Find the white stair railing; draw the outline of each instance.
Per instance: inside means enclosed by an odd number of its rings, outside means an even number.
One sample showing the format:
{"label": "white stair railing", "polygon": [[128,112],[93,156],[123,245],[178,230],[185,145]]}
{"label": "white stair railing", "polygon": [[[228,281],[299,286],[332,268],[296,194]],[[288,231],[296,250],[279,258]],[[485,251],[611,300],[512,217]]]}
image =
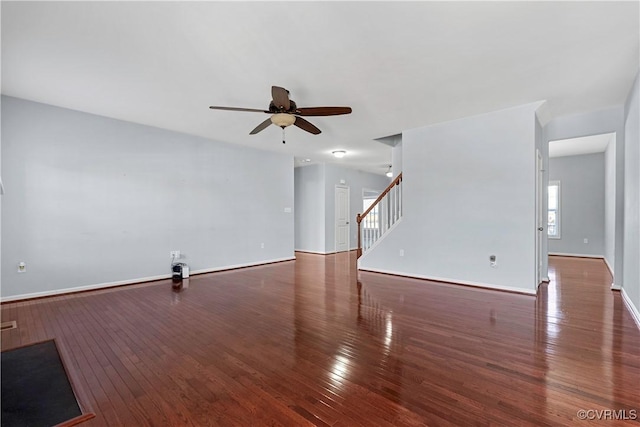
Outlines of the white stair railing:
{"label": "white stair railing", "polygon": [[380,195],[372,205],[362,214],[357,214],[358,232],[358,257],[368,250],[378,240],[402,217],[402,174],[401,172]]}

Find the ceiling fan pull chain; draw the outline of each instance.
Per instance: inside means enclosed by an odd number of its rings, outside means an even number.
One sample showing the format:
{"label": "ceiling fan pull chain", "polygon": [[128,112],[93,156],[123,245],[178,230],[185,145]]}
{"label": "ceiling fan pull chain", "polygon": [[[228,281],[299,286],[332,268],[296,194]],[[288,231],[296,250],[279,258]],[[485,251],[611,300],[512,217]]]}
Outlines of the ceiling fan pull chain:
{"label": "ceiling fan pull chain", "polygon": [[285,127],[282,127],[282,143],[285,144]]}

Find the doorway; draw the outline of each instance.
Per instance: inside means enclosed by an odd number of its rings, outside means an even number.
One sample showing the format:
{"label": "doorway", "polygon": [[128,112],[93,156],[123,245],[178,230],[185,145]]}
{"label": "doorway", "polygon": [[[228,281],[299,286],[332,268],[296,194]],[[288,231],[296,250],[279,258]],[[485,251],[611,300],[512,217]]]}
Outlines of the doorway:
{"label": "doorway", "polygon": [[350,213],[349,204],[350,198],[349,196],[350,190],[348,186],[336,185],[335,190],[335,252],[342,252],[350,250],[350,241],[349,237],[350,233],[350,224],[349,217]]}
{"label": "doorway", "polygon": [[611,275],[615,277],[616,255],[619,251],[620,213],[616,207],[616,202],[620,196],[617,179],[617,165],[616,134],[613,132],[549,141],[548,194],[549,226],[548,255],[572,256],[603,259],[610,271]]}

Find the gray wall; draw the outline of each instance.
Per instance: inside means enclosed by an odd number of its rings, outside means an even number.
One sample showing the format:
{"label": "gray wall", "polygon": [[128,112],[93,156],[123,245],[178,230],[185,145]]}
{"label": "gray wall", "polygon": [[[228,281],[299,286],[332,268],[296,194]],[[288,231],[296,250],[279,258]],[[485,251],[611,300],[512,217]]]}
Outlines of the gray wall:
{"label": "gray wall", "polygon": [[295,249],[310,252],[325,253],[325,169],[323,164],[316,164],[300,167],[296,167],[294,174],[295,202]]}
{"label": "gray wall", "polygon": [[362,189],[382,191],[389,185],[390,179],[383,175],[374,174],[340,166],[336,164],[323,163],[314,165],[295,167],[296,206],[295,213],[295,246],[296,250],[321,253],[330,253],[335,251],[335,185],[344,185],[349,187],[350,195],[350,244],[351,250],[357,248],[357,226],[356,215],[362,212]]}
{"label": "gray wall", "polygon": [[392,164],[391,162],[392,168],[393,178],[397,177],[402,171],[403,166],[402,161],[402,139],[400,138],[396,145],[392,149]]}
{"label": "gray wall", "polygon": [[[560,203],[561,213],[561,239],[548,238],[549,253],[600,256],[604,256],[604,235],[605,223],[604,219],[605,187],[604,153],[549,158],[549,181],[560,181],[561,191],[561,199]],[[588,244],[584,243],[584,238],[588,239]]]}
{"label": "gray wall", "polygon": [[[535,279],[535,112],[540,103],[522,106],[403,132],[403,188],[404,216],[396,228],[360,259],[360,268],[365,269],[534,293],[536,288]],[[497,257],[497,268],[491,268],[489,258],[494,253]]]}
{"label": "gray wall", "polygon": [[[181,250],[193,271],[204,271],[294,257],[294,214],[284,212],[285,208],[293,208],[293,159],[289,156],[247,148],[9,97],[2,97],[2,166],[5,191],[2,207],[2,298],[45,294],[67,289],[125,282],[169,274],[170,250]],[[18,274],[16,266],[19,261],[27,262],[27,273]]]}
{"label": "gray wall", "polygon": [[[615,210],[616,198],[616,169],[615,165],[616,159],[616,138],[614,134],[608,144],[604,156],[605,182],[604,220],[604,259],[613,274],[615,262],[615,226],[616,214]],[[616,282],[614,277],[613,283]]]}
{"label": "gray wall", "polygon": [[549,141],[595,135],[607,133],[615,133],[616,142],[615,159],[615,213],[614,260],[613,267],[616,287],[622,286],[623,257],[624,219],[624,152],[625,140],[624,117],[624,107],[618,106],[597,111],[569,116],[561,117],[551,120],[545,128],[546,140]]}
{"label": "gray wall", "polygon": [[624,236],[624,249],[623,292],[627,295],[634,307],[637,321],[640,322],[640,198],[640,126],[639,122],[640,112],[640,87],[639,76],[637,75],[625,107],[625,184],[624,225],[625,232]]}

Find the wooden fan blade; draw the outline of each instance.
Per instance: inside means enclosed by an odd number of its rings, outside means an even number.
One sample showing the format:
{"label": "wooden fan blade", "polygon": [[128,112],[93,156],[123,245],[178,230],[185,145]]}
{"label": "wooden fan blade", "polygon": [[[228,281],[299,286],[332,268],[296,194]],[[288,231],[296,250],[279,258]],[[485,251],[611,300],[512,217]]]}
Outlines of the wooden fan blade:
{"label": "wooden fan blade", "polygon": [[298,108],[295,113],[304,116],[326,116],[339,115],[350,114],[353,110],[349,107],[311,107],[307,108]]}
{"label": "wooden fan blade", "polygon": [[232,107],[212,106],[208,107],[211,109],[223,110],[232,111],[254,112],[261,112],[268,113],[270,112],[266,110],[254,109],[246,108]]}
{"label": "wooden fan blade", "polygon": [[272,118],[268,118],[260,124],[250,132],[250,135],[256,134],[261,131],[263,130],[271,124],[272,124],[271,119]]}
{"label": "wooden fan blade", "polygon": [[272,99],[274,104],[278,109],[282,108],[284,111],[288,111],[290,108],[290,102],[288,92],[287,90],[281,87],[276,86],[272,86]]}
{"label": "wooden fan blade", "polygon": [[294,125],[308,132],[316,135],[321,133],[321,130],[317,128],[317,127],[306,120],[300,117],[296,117],[296,119],[294,123]]}

